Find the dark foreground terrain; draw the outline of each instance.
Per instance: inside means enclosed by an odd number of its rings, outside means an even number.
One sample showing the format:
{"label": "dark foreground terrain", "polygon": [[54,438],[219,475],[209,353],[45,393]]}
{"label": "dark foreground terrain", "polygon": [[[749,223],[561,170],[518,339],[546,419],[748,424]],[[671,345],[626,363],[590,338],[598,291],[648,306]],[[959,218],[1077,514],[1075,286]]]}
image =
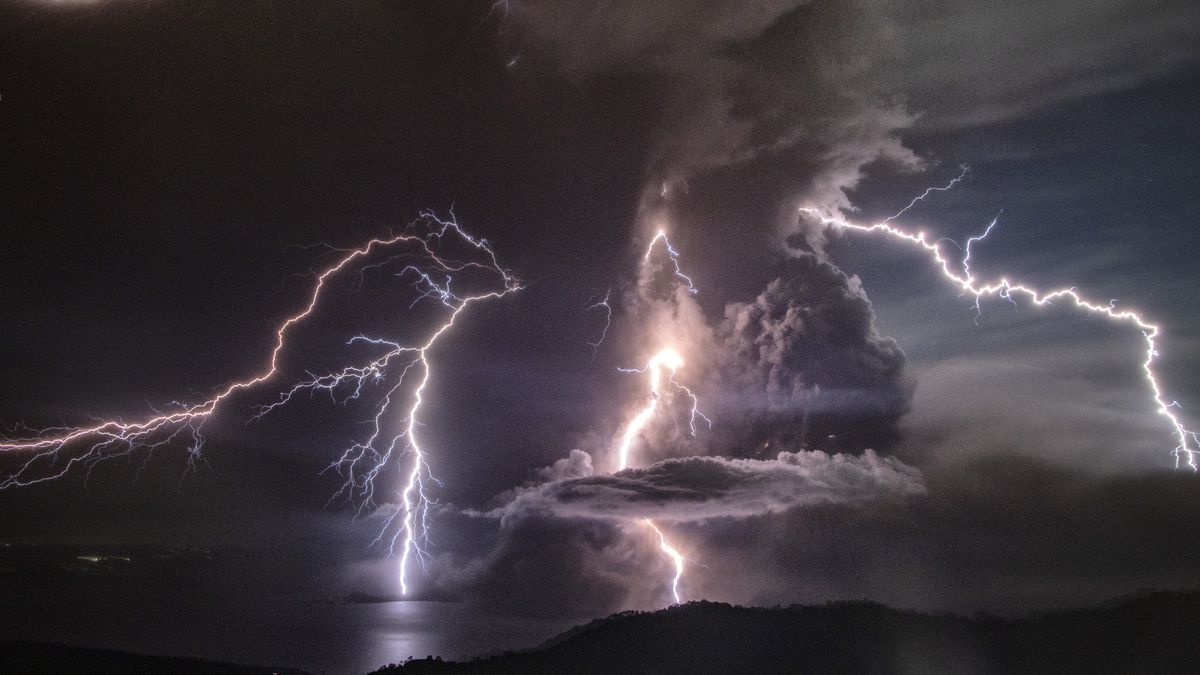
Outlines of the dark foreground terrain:
{"label": "dark foreground terrain", "polygon": [[61,675],[88,674],[119,674],[166,673],[190,675],[304,675],[303,671],[226,663],[187,657],[153,656],[106,650],[21,642],[0,642],[0,673],[41,673]]}
{"label": "dark foreground terrain", "polygon": [[932,615],[895,610],[873,603],[837,603],[824,606],[762,609],[699,601],[652,613],[623,613],[576,628],[535,649],[462,663],[417,660],[380,669],[377,675],[436,673],[831,673],[1200,673],[1200,593],[1156,593],[1087,609],[1044,613],[1018,620]]}
{"label": "dark foreground terrain", "polygon": [[[1042,613],[1018,620],[926,614],[896,610],[872,603],[835,603],[816,607],[748,608],[708,602],[695,602],[651,613],[626,612],[575,628],[533,649],[459,663],[436,660],[414,660],[380,669],[376,675],[420,675],[426,673],[750,673],[1200,673],[1200,593],[1159,592],[1086,609]],[[55,645],[10,642],[0,644],[0,673],[184,673],[190,675],[260,675],[301,671],[238,665],[188,658],[149,656]]]}

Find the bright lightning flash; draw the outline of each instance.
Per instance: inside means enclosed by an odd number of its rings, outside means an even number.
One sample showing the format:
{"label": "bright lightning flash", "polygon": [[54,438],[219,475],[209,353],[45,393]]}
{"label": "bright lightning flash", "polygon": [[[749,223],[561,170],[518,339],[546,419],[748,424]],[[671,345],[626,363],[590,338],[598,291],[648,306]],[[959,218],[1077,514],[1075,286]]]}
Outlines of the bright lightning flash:
{"label": "bright lightning flash", "polygon": [[944,187],[928,189],[898,213],[876,224],[863,225],[850,222],[842,218],[828,216],[813,208],[801,207],[800,212],[815,218],[824,225],[871,233],[877,232],[916,245],[928,253],[948,281],[973,298],[978,313],[982,298],[992,295],[1015,303],[1014,295],[1023,296],[1037,306],[1050,305],[1056,300],[1065,299],[1086,312],[1102,316],[1115,322],[1132,324],[1142,332],[1146,346],[1145,357],[1141,364],[1158,413],[1168,419],[1178,444],[1172,452],[1177,467],[1184,463],[1197,471],[1196,455],[1200,452],[1200,435],[1186,428],[1171,408],[1180,406],[1177,401],[1166,401],[1153,367],[1157,355],[1156,339],[1161,333],[1160,326],[1148,321],[1137,311],[1116,309],[1115,303],[1099,304],[1085,297],[1073,287],[1048,290],[1040,290],[1028,284],[1012,282],[1004,277],[992,283],[981,282],[970,269],[971,245],[984,240],[996,225],[995,218],[983,233],[968,240],[963,259],[956,267],[944,253],[941,245],[944,240],[930,241],[923,230],[915,233],[890,224],[914,205],[935,191],[947,191],[963,178],[961,174]]}
{"label": "bright lightning flash", "polygon": [[[650,372],[650,387],[649,402],[630,422],[624,432],[618,451],[618,471],[626,469],[629,463],[631,446],[638,435],[655,413],[659,411],[663,393],[662,388],[664,371],[668,371],[667,381],[687,394],[692,399],[693,433],[695,415],[700,414],[696,408],[696,398],[690,390],[674,381],[674,374],[684,363],[682,358],[673,348],[666,348],[661,350],[650,359],[645,368],[633,370],[621,369],[625,372]],[[672,583],[672,593],[676,604],[681,602],[678,586],[684,570],[682,555],[668,543],[662,531],[648,518],[644,518],[643,522],[655,531],[659,538],[662,551],[674,562],[675,574]]]}
{"label": "bright lightning flash", "polygon": [[667,348],[660,351],[651,358],[644,369],[623,369],[623,372],[650,372],[650,388],[649,401],[644,409],[636,415],[625,430],[618,451],[618,472],[628,467],[630,449],[637,436],[655,413],[659,410],[662,393],[663,370],[670,370],[669,379],[673,379],[673,375],[683,364],[683,359],[674,349]]}
{"label": "bright lightning flash", "polygon": [[[202,455],[204,423],[234,394],[252,389],[279,374],[279,358],[291,328],[314,313],[330,278],[357,268],[360,276],[365,270],[403,262],[395,277],[410,279],[419,293],[415,303],[431,297],[449,310],[449,314],[424,342],[411,346],[384,339],[356,336],[348,342],[383,349],[382,354],[339,370],[303,381],[283,392],[275,403],[258,408],[256,419],[291,401],[297,393],[348,391],[341,402],[357,398],[368,383],[385,382],[388,389],[376,406],[369,437],[348,447],[329,467],[346,479],[334,497],[343,496],[359,503],[359,514],[374,506],[375,480],[391,462],[410,455],[411,462],[399,504],[387,518],[377,543],[391,530],[387,548],[391,556],[401,540],[400,583],[402,592],[408,594],[408,564],[414,556],[424,560],[430,500],[424,489],[431,476],[425,452],[417,437],[418,416],[431,375],[430,352],[468,306],[478,301],[503,297],[520,289],[520,282],[499,264],[487,241],[467,234],[454,219],[444,220],[425,212],[401,235],[373,239],[357,249],[341,250],[342,257],[318,274],[305,306],[278,325],[269,359],[259,372],[230,384],[212,397],[196,403],[172,403],[172,409],[134,423],[112,418],[89,426],[43,429],[21,438],[0,439],[0,454],[30,454],[10,475],[0,477],[0,489],[27,486],[59,478],[78,466],[90,471],[99,462],[141,451],[149,452],[184,437],[190,466]],[[398,434],[384,431],[392,405],[407,376],[415,368],[420,374]],[[451,287],[458,274],[486,275],[494,280],[492,290],[462,294]],[[464,261],[437,252],[444,244],[478,258]],[[368,263],[369,259],[392,252],[383,262]],[[402,518],[398,528],[391,528],[397,517]]]}

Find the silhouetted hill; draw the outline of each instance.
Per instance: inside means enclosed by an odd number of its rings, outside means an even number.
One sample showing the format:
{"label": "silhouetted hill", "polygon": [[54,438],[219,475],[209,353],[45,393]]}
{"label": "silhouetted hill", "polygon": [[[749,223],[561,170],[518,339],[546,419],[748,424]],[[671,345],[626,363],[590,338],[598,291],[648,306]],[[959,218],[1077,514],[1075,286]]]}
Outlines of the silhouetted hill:
{"label": "silhouetted hill", "polygon": [[1085,609],[1036,614],[1020,620],[934,615],[896,610],[872,603],[838,603],[822,606],[767,609],[738,607],[720,603],[696,602],[651,613],[623,613],[573,629],[535,649],[462,663],[422,660],[382,668],[377,675],[440,673],[771,673],[775,672],[858,673],[1200,673],[1200,594],[1160,592]]}
{"label": "silhouetted hill", "polygon": [[19,642],[0,642],[0,673],[73,675],[114,674],[128,675],[165,673],[189,675],[305,675],[305,671],[215,662],[197,658],[154,656],[50,644]]}

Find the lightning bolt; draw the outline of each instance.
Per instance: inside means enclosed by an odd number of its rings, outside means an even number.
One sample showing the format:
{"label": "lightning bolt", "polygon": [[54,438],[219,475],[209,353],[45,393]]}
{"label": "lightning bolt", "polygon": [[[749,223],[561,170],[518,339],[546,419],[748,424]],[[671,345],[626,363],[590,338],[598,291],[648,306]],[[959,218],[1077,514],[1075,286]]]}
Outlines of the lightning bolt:
{"label": "lightning bolt", "polygon": [[1130,324],[1142,332],[1146,347],[1141,366],[1157,412],[1168,420],[1177,444],[1172,452],[1177,468],[1185,463],[1193,470],[1197,470],[1196,456],[1200,449],[1200,434],[1187,428],[1172,409],[1179,407],[1178,402],[1166,400],[1154,369],[1154,361],[1160,355],[1155,342],[1162,332],[1160,326],[1148,320],[1136,311],[1116,308],[1115,301],[1100,304],[1086,297],[1074,287],[1043,290],[1022,282],[1014,282],[1005,277],[991,283],[981,282],[970,269],[971,245],[985,240],[997,223],[998,215],[982,234],[968,239],[961,264],[956,267],[940,246],[944,240],[929,241],[924,231],[912,232],[890,224],[916,204],[933,193],[949,190],[966,175],[966,169],[946,186],[928,189],[893,216],[872,225],[856,224],[839,217],[829,216],[814,208],[802,206],[798,211],[816,219],[825,226],[870,233],[880,233],[916,246],[926,252],[947,281],[964,293],[973,297],[977,313],[983,298],[993,296],[1015,303],[1014,295],[1023,297],[1037,306],[1051,305],[1056,300],[1068,300],[1076,307],[1090,314],[1098,315],[1117,323]]}
{"label": "lightning bolt", "polygon": [[970,263],[972,245],[977,242],[982,241],[988,237],[997,224],[1002,210],[989,224],[981,234],[968,238],[965,246],[962,264],[963,273],[965,277],[971,278]]}
{"label": "lightning bolt", "polygon": [[628,467],[630,450],[634,441],[650,419],[659,409],[662,393],[663,370],[671,372],[667,379],[673,379],[674,372],[683,365],[683,359],[674,349],[666,348],[661,350],[652,357],[643,369],[618,369],[627,373],[650,373],[650,390],[648,403],[631,421],[623,434],[618,450],[618,472]]}
{"label": "lightning bolt", "polygon": [[964,179],[969,172],[969,167],[962,166],[959,175],[952,179],[945,186],[936,186],[927,188],[923,193],[917,196],[906,206],[896,213],[881,221],[884,223],[889,223],[899,218],[909,210],[936,192],[947,192]]}
{"label": "lightning bolt", "polygon": [[[643,368],[631,369],[620,368],[620,372],[649,374],[649,394],[647,403],[627,425],[622,435],[617,451],[617,472],[628,468],[633,444],[646,425],[660,409],[666,393],[681,393],[691,401],[689,423],[691,435],[696,434],[696,417],[702,418],[711,429],[712,421],[699,410],[697,397],[690,389],[675,380],[675,374],[685,364],[682,357],[673,347],[665,347],[656,352]],[[682,602],[678,587],[684,571],[684,556],[668,542],[663,532],[647,517],[641,520],[657,534],[662,552],[672,561],[675,571],[672,583],[672,594],[676,604]],[[642,259],[643,265],[648,264],[655,245],[661,242],[673,264],[675,277],[687,285],[690,293],[698,293],[691,278],[682,272],[678,251],[672,247],[664,230],[659,230],[651,241]],[[664,382],[669,388],[664,388]]]}
{"label": "lightning bolt", "polygon": [[[675,381],[674,373],[683,366],[684,361],[677,351],[671,348],[664,348],[655,354],[643,369],[618,369],[627,373],[650,373],[650,390],[648,403],[627,425],[618,448],[618,471],[626,469],[629,464],[632,445],[641,431],[659,409],[664,395],[663,385],[664,379],[674,390],[683,392],[691,400],[691,432],[695,434],[695,419],[698,415],[711,425],[711,421],[697,409],[698,399],[691,390]],[[678,586],[684,570],[684,557],[667,541],[663,532],[647,517],[641,520],[657,533],[663,553],[671,559],[675,567],[675,573],[672,583],[672,593],[676,604],[681,602]]]}
{"label": "lightning bolt", "polygon": [[684,563],[685,559],[682,554],[669,543],[662,532],[650,519],[647,518],[642,521],[655,532],[659,539],[661,550],[673,561],[675,572],[672,582],[672,592],[675,603],[678,604],[682,602],[678,587],[679,583],[684,571]]}
{"label": "lightning bolt", "polygon": [[656,243],[662,241],[674,268],[674,275],[686,284],[691,294],[697,294],[698,290],[695,286],[693,280],[687,275],[683,273],[679,259],[680,255],[676,249],[671,245],[664,230],[659,229],[648,245],[646,252],[643,257],[643,264],[648,263]]}
{"label": "lightning bolt", "polygon": [[711,429],[711,420],[698,409],[698,399],[691,389],[681,384],[674,379],[675,372],[685,364],[682,358],[674,348],[664,348],[655,354],[643,368],[635,369],[618,368],[621,373],[650,373],[649,403],[633,419],[626,428],[618,449],[618,471],[627,468],[631,448],[638,435],[655,413],[659,411],[661,402],[665,394],[663,386],[664,379],[674,392],[680,392],[691,401],[689,420],[689,427],[692,435],[696,434],[696,417],[702,418]]}
{"label": "lightning bolt", "polygon": [[[0,481],[0,489],[24,487],[60,478],[78,466],[90,469],[100,462],[139,451],[148,452],[185,437],[189,466],[202,456],[204,423],[234,394],[252,389],[276,376],[289,331],[314,313],[328,283],[336,276],[357,267],[360,277],[366,270],[404,261],[408,262],[394,276],[410,280],[419,294],[413,304],[432,297],[450,312],[425,341],[415,345],[358,335],[347,343],[380,350],[376,356],[337,371],[303,380],[282,393],[276,402],[258,408],[255,420],[290,402],[297,394],[324,391],[336,398],[337,392],[347,392],[340,402],[358,398],[366,384],[388,380],[390,373],[397,373],[376,407],[369,437],[350,446],[328,467],[346,480],[330,501],[340,496],[358,502],[360,514],[374,505],[376,479],[392,462],[406,456],[412,458],[398,504],[387,517],[376,544],[387,536],[389,557],[400,544],[400,582],[402,593],[408,594],[408,564],[414,556],[424,561],[430,501],[424,486],[433,480],[426,455],[417,435],[419,414],[432,373],[430,353],[468,307],[476,302],[503,297],[522,288],[520,282],[501,266],[486,240],[468,235],[452,217],[446,221],[426,211],[400,235],[373,239],[355,249],[335,249],[343,255],[317,275],[305,306],[276,327],[274,345],[266,363],[258,372],[228,385],[214,396],[195,403],[172,403],[172,409],[132,423],[114,418],[86,426],[36,430],[22,438],[0,439],[0,454],[31,455]],[[399,433],[386,433],[386,420],[408,374],[415,369],[420,373]],[[467,272],[493,278],[492,290],[461,294],[453,288],[455,276]],[[478,258],[464,261],[437,252],[447,242]],[[402,251],[378,263],[367,263],[373,257],[398,248]]]}
{"label": "lightning bolt", "polygon": [[589,311],[602,308],[605,312],[605,322],[599,338],[595,342],[589,341],[588,345],[592,347],[594,356],[599,346],[603,343],[611,326],[612,314],[612,307],[610,303],[611,293],[611,288],[606,290],[603,298],[598,301],[594,302],[585,307],[584,311]]}

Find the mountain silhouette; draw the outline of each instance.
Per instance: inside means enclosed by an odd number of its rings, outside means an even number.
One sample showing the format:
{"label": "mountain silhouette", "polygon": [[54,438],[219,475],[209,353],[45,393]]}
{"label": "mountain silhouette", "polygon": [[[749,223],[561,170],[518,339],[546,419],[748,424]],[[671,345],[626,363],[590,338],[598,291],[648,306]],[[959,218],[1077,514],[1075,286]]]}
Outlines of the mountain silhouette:
{"label": "mountain silhouette", "polygon": [[1119,673],[1200,673],[1200,593],[1155,592],[1107,603],[1091,608],[1040,613],[1017,619],[930,614],[892,609],[875,603],[848,602],[781,608],[750,608],[712,602],[694,602],[650,613],[625,612],[575,628],[533,649],[462,662],[421,659],[383,667],[374,675],[408,675],[428,673]]}

